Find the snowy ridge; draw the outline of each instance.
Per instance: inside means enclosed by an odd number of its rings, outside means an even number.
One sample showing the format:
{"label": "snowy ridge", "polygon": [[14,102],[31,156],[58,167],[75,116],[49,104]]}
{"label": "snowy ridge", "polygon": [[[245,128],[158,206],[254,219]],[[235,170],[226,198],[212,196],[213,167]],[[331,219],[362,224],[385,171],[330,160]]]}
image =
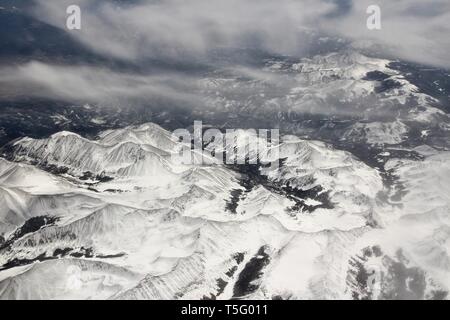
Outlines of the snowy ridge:
{"label": "snowy ridge", "polygon": [[[70,133],[58,134],[39,140],[26,138],[13,143],[8,160],[0,159],[0,200],[2,207],[0,254],[0,299],[31,298],[173,299],[288,298],[294,299],[327,298],[386,298],[398,291],[407,297],[430,298],[443,296],[450,286],[447,275],[450,271],[449,242],[448,154],[425,146],[414,150],[423,156],[423,160],[392,158],[385,164],[385,170],[397,179],[397,187],[385,190],[379,173],[347,152],[336,150],[322,142],[302,140],[294,136],[282,136],[278,153],[271,147],[263,153],[265,162],[281,159],[279,168],[235,167],[212,163],[208,165],[178,165],[169,155],[179,147],[177,142],[169,145],[170,133],[150,124],[101,133],[98,140],[92,141]],[[385,279],[381,292],[372,292],[358,279],[374,265],[380,266],[382,275],[396,265],[420,285],[414,289],[403,289],[399,273]],[[250,132],[236,131],[245,144],[257,144],[259,138]],[[86,168],[93,169],[100,177],[81,177]],[[41,164],[45,162],[57,167],[68,166],[70,170],[62,171]],[[95,156],[79,156],[87,149],[97,152]],[[44,290],[38,289],[41,283],[50,283],[55,283]],[[140,155],[136,158],[125,153],[133,149]],[[30,281],[36,284],[32,288],[21,284]],[[233,146],[225,145],[225,151],[230,152]]]}
{"label": "snowy ridge", "polygon": [[[5,273],[0,298],[36,297],[69,298],[158,298],[249,297],[259,292],[241,275],[257,265],[263,270],[272,268],[271,262],[298,233],[313,233],[339,229],[351,232],[371,222],[375,196],[373,191],[382,189],[381,179],[378,173],[350,155],[319,142],[301,140],[292,136],[283,137],[279,156],[284,159],[279,172],[272,171],[266,176],[259,170],[244,171],[216,163],[209,165],[178,165],[170,156],[179,146],[167,131],[153,124],[104,132],[94,141],[67,132],[39,140],[27,138],[15,142],[9,149],[9,161],[1,159],[0,170],[2,213],[2,221],[10,221],[1,227],[4,240],[0,252],[0,280]],[[72,293],[60,290],[60,281],[64,281],[64,268],[72,270],[80,264],[86,264],[78,278],[97,279],[98,267],[106,269],[111,286],[89,280]],[[20,285],[21,281],[47,281],[48,274],[40,265],[58,271],[57,288],[51,287],[38,296],[38,291],[25,292]],[[246,143],[254,143],[255,137],[250,136]],[[264,279],[253,279],[263,286]],[[42,181],[46,188],[37,188]],[[275,153],[268,152],[268,157],[274,157]],[[86,171],[93,173],[85,179]]]}
{"label": "snowy ridge", "polygon": [[[417,126],[425,128],[449,121],[448,115],[436,106],[441,105],[437,99],[420,91],[418,87],[407,80],[403,74],[392,66],[395,62],[366,56],[353,50],[347,50],[324,55],[320,55],[295,61],[283,58],[268,60],[265,67],[262,71],[242,75],[238,72],[227,72],[222,76],[214,73],[210,78],[203,79],[201,83],[208,104],[218,110],[225,109],[234,114],[248,115],[259,120],[262,124],[268,118],[278,121],[292,132],[303,131],[310,121],[318,118],[328,119],[333,127],[334,120],[342,125],[342,141],[376,144],[397,144],[407,140],[409,133]],[[320,139],[322,132],[316,130],[312,133]],[[239,87],[239,94],[235,93]]]}

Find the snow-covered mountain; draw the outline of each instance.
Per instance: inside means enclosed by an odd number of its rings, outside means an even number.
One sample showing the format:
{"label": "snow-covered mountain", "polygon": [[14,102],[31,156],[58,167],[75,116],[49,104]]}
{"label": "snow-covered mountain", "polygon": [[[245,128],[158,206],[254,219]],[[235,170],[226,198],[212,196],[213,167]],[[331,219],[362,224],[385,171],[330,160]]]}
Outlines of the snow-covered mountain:
{"label": "snow-covered mountain", "polygon": [[[422,147],[415,149],[423,158],[416,160],[391,157],[384,169],[397,178],[396,187],[388,188],[383,184],[382,172],[365,164],[347,152],[338,150],[322,142],[302,140],[294,136],[282,136],[277,157],[282,160],[280,168],[263,171],[261,167],[249,165],[227,165],[216,163],[197,165],[180,165],[171,156],[181,145],[169,132],[153,123],[102,132],[94,141],[69,132],[61,132],[44,139],[23,138],[5,147],[6,158],[0,160],[1,212],[0,298],[6,299],[101,298],[119,299],[284,298],[385,298],[397,294],[418,298],[441,298],[448,290],[449,257],[448,253],[449,161],[447,154],[430,147]],[[376,291],[364,282],[374,264],[379,268],[383,287]],[[233,133],[245,136],[248,143],[257,143],[257,137],[244,130]],[[418,282],[416,287],[404,287],[408,281]],[[411,280],[402,279],[408,273]]]}
{"label": "snow-covered mountain", "polygon": [[[66,12],[59,1],[0,0],[0,299],[449,299],[450,279],[450,71],[444,54],[449,46],[442,0],[421,4],[417,1],[381,1],[383,30],[363,33],[366,8],[355,1],[228,1],[191,3],[182,11],[183,1],[80,1],[83,30],[68,30],[65,24]],[[205,129],[234,130],[229,140],[181,140],[170,132],[181,128],[195,133],[195,121],[202,121]],[[209,151],[233,156],[236,149],[250,151],[243,164],[225,163]],[[267,143],[251,129],[279,129],[281,138]],[[190,147],[191,164],[181,164],[176,154]]]}
{"label": "snow-covered mountain", "polygon": [[[104,109],[85,105],[79,108],[59,109],[51,117],[49,133],[15,139],[2,147],[0,162],[0,299],[228,299],[232,298],[251,299],[440,299],[448,297],[450,265],[449,229],[450,187],[450,121],[444,100],[437,98],[414,81],[417,72],[395,61],[370,57],[354,50],[344,50],[301,59],[278,57],[265,59],[260,67],[218,68],[200,75],[195,87],[208,108],[202,105],[188,114],[166,111],[132,116],[112,112],[106,118]],[[207,124],[221,128],[279,128],[282,133],[279,143],[264,150],[263,155],[249,154],[248,159],[280,164],[279,168],[252,164],[225,164],[210,156],[201,164],[180,164],[175,156],[185,145],[169,131],[154,123],[144,123],[150,118],[172,128],[171,121],[191,124],[193,119],[202,119]],[[253,131],[235,130],[225,146],[214,140],[202,147],[231,154],[239,141],[241,148],[265,145]],[[54,128],[79,128],[87,130],[53,132]],[[203,155],[193,150],[190,155],[198,161]],[[27,118],[26,124],[33,126],[28,117],[17,113],[18,119]]]}
{"label": "snow-covered mountain", "polygon": [[444,135],[448,138],[448,130],[443,130],[442,124],[450,122],[446,110],[447,106],[433,96],[427,94],[411,81],[413,73],[401,69],[396,61],[366,56],[353,49],[349,49],[302,59],[275,58],[266,60],[263,68],[255,70],[251,69],[234,69],[214,72],[200,82],[208,101],[207,105],[214,106],[216,110],[226,110],[230,115],[227,119],[227,124],[240,125],[239,120],[266,125],[268,119],[286,132],[343,145],[361,144],[380,145],[395,145],[413,139],[428,142],[437,138],[426,134],[427,130],[433,131],[435,135]]}
{"label": "snow-covered mountain", "polygon": [[[384,188],[379,173],[344,151],[335,150],[321,142],[301,140],[290,135],[281,139],[279,157],[284,160],[280,170],[262,174],[260,168],[250,170],[249,165],[233,166],[214,163],[207,165],[179,165],[171,155],[180,144],[169,132],[153,124],[102,132],[96,140],[90,140],[69,132],[61,132],[44,139],[23,138],[6,147],[9,160],[1,159],[0,166],[3,241],[0,258],[1,297],[6,299],[26,297],[40,298],[149,297],[156,298],[242,296],[258,291],[245,274],[253,264],[264,266],[276,260],[282,249],[300,234],[316,234],[338,230],[351,232],[372,224],[376,194]],[[41,291],[38,286],[20,286],[21,281],[47,282],[48,270],[59,269],[54,288]],[[78,275],[82,284],[77,292],[68,291],[61,284],[66,273],[68,284]],[[105,269],[103,280],[98,279],[101,269]],[[246,141],[254,144],[256,136]]]}

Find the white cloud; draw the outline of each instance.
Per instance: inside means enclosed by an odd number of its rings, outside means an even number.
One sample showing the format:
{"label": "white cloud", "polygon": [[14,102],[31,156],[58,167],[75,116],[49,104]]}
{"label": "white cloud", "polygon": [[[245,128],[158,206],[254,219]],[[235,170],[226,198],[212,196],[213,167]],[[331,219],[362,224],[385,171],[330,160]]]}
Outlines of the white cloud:
{"label": "white cloud", "polygon": [[[117,5],[110,1],[81,0],[77,1],[82,9],[83,29],[79,31],[67,31],[87,47],[101,53],[128,60],[138,60],[142,58],[166,56],[187,58],[191,55],[199,55],[217,46],[242,47],[250,43],[255,43],[274,52],[291,54],[297,52],[306,44],[302,42],[301,31],[306,28],[318,30],[353,39],[357,44],[367,39],[383,46],[384,50],[400,58],[449,67],[450,63],[447,53],[450,49],[450,2],[446,0],[432,0],[425,3],[421,0],[352,0],[217,0],[141,0],[118,9]],[[65,9],[67,5],[72,4],[73,0],[34,0],[37,4],[34,14],[42,20],[60,28],[65,29]],[[380,5],[382,12],[382,31],[369,31],[366,27],[366,7],[372,4]]]}
{"label": "white cloud", "polygon": [[192,79],[180,74],[175,76],[169,73],[156,75],[140,75],[116,72],[106,69],[87,66],[63,66],[46,64],[38,62],[31,62],[17,67],[4,67],[0,69],[0,85],[12,94],[40,97],[98,102],[127,101],[135,99],[142,100],[160,98],[167,98],[187,102],[194,102],[198,99],[193,94],[195,83]]}
{"label": "white cloud", "polygon": [[[359,0],[354,2],[352,9],[343,19],[334,19],[324,22],[323,27],[329,31],[355,40],[356,44],[369,40],[373,43],[380,45],[385,52],[397,58],[410,60],[422,63],[446,67],[450,67],[450,59],[448,53],[450,49],[450,1],[446,0],[398,0],[394,1],[390,0]],[[367,6],[375,3],[381,7],[382,30],[371,31],[364,27],[367,17],[366,13]]]}
{"label": "white cloud", "polygon": [[[314,23],[317,17],[333,10],[335,6],[331,3],[314,0],[243,0],[190,0],[138,1],[137,5],[130,5],[119,9],[110,1],[93,1],[81,0],[83,28],[78,32],[68,32],[85,45],[99,52],[121,58],[134,60],[145,57],[152,57],[164,55],[173,56],[202,54],[209,49],[222,46],[233,47],[243,47],[250,41],[257,41],[263,47],[279,52],[293,52],[303,45],[302,39],[298,37],[298,31],[306,26]],[[65,6],[72,2],[67,0],[35,0],[38,5],[34,13],[41,20],[64,29]]]}

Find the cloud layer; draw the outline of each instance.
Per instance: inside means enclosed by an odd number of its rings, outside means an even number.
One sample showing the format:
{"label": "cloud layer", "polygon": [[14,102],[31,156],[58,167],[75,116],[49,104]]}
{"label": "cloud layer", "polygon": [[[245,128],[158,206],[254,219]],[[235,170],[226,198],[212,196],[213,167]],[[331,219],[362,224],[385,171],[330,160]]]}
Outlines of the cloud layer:
{"label": "cloud layer", "polygon": [[[244,47],[255,44],[271,51],[284,52],[293,52],[302,46],[302,39],[298,37],[298,33],[304,26],[314,24],[316,18],[334,10],[335,4],[330,2],[311,0],[281,0],[277,1],[265,0],[195,0],[191,1],[177,0],[151,1],[139,1],[134,5],[123,6],[119,9],[115,2],[83,0],[79,2],[82,9],[82,30],[77,32],[68,31],[83,44],[100,53],[124,59],[135,60],[143,58],[164,56],[175,57],[203,54],[209,50],[219,47]],[[65,7],[73,1],[47,0],[36,0],[37,5],[33,13],[38,18],[57,27],[65,28]]]}
{"label": "cloud layer", "polygon": [[[132,61],[155,57],[189,57],[203,54],[209,50],[219,47],[238,47],[257,46],[277,53],[292,54],[301,51],[306,44],[302,36],[307,29],[327,34],[332,34],[351,39],[358,45],[369,42],[380,45],[385,52],[397,57],[439,66],[450,67],[450,59],[446,56],[450,49],[450,2],[446,0],[432,0],[425,3],[421,0],[380,0],[375,3],[381,7],[382,17],[382,31],[369,31],[366,27],[367,14],[365,9],[375,1],[369,0],[227,0],[148,0],[132,1],[125,5],[118,1],[81,0],[77,1],[82,9],[82,31],[67,31],[85,46],[101,54]],[[65,29],[66,8],[74,0],[35,0],[36,5],[32,14],[39,19],[59,28]]]}
{"label": "cloud layer", "polygon": [[[354,40],[356,44],[361,44],[369,40],[374,44],[379,45],[380,49],[394,57],[431,65],[450,68],[450,58],[448,53],[450,49],[450,0],[430,0],[426,1],[416,0],[379,0],[375,1],[361,0],[354,0],[352,8],[342,19],[334,19],[326,22],[324,28],[330,32],[334,29],[336,33]],[[367,17],[366,10],[368,5],[375,2],[381,9],[382,30],[370,31],[366,28],[360,27],[363,21],[365,22]]]}
{"label": "cloud layer", "polygon": [[[27,13],[32,16],[65,32],[85,47],[101,56],[134,63],[139,69],[124,71],[105,65],[81,65],[76,66],[32,61],[25,64],[12,66],[0,66],[0,97],[34,96],[74,101],[83,100],[92,102],[119,103],[129,103],[160,99],[167,99],[179,105],[201,105],[202,97],[198,89],[198,75],[181,72],[151,72],[147,66],[150,59],[174,58],[187,64],[193,61],[208,61],[203,58],[216,48],[260,48],[274,53],[300,56],[310,47],[316,44],[305,36],[315,32],[318,36],[331,35],[348,39],[356,46],[370,49],[376,47],[379,53],[426,64],[450,68],[450,36],[450,2],[446,0],[432,0],[425,4],[420,0],[380,0],[376,3],[381,7],[382,29],[377,31],[369,31],[366,26],[367,15],[366,10],[373,1],[359,0],[136,0],[131,1],[79,0],[75,2],[82,8],[82,31],[71,31],[66,29],[66,9],[74,0],[33,0],[34,4]],[[235,68],[237,73],[250,78],[268,77],[259,70],[245,67],[239,63],[226,68]]]}
{"label": "cloud layer", "polygon": [[133,73],[119,72],[99,67],[54,65],[37,62],[31,62],[19,66],[0,68],[0,92],[8,94],[11,99],[19,98],[24,95],[45,98],[59,99],[63,100],[113,103],[142,102],[148,100],[165,99],[192,104],[200,102],[195,93],[195,79],[178,73],[176,75],[169,73],[153,75],[138,75]]}

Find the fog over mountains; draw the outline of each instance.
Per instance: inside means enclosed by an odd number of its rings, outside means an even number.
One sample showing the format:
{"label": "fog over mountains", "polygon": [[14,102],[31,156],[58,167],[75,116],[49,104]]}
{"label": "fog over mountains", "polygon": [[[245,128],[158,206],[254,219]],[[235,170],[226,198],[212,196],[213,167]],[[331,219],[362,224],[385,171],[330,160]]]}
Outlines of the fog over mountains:
{"label": "fog over mountains", "polygon": [[[367,30],[366,1],[252,1],[178,1],[116,1],[81,0],[82,30],[67,30],[65,23],[67,1],[44,1],[0,0],[0,299],[447,299],[450,286],[450,113],[449,1],[378,1],[382,11],[382,30]],[[243,149],[261,144],[251,129],[279,129],[280,144],[270,143],[262,155],[249,154],[245,164],[225,163],[209,156],[207,161],[181,165],[173,156],[193,143],[192,159],[201,159],[198,149],[213,147],[230,155],[237,147],[234,141],[245,141]],[[225,141],[182,141],[171,133],[176,129],[193,130],[194,121],[202,121],[205,128],[234,129],[234,139]],[[276,169],[252,160],[281,164]]]}

